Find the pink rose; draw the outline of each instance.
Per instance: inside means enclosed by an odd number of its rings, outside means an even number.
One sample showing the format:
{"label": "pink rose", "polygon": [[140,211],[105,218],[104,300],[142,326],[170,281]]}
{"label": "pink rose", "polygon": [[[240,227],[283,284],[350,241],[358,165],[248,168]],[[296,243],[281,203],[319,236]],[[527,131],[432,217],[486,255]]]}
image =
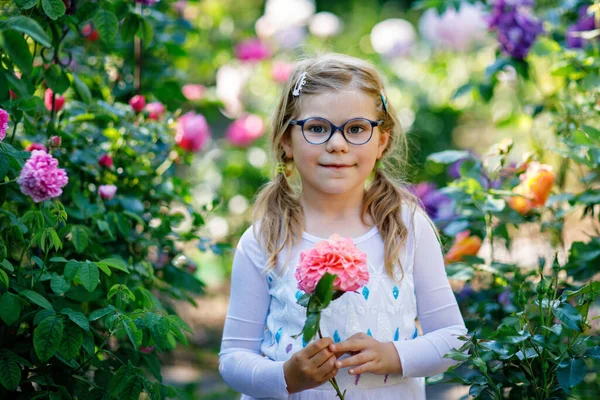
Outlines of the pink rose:
{"label": "pink rose", "polygon": [[62,141],[60,136],[53,135],[49,140],[49,143],[50,147],[60,147]]}
{"label": "pink rose", "polygon": [[9,117],[8,113],[3,109],[0,108],[0,141],[2,141],[6,136],[6,131],[8,127],[8,123]]}
{"label": "pink rose", "polygon": [[155,120],[159,120],[162,115],[165,111],[165,109],[164,105],[160,102],[152,102],[148,104],[147,104],[145,108],[146,110],[149,114],[149,118]]}
{"label": "pink rose", "polygon": [[206,120],[203,115],[190,111],[179,118],[177,124],[175,140],[180,147],[188,151],[197,151],[202,149],[209,138],[211,134],[210,129]]}
{"label": "pink rose", "polygon": [[135,95],[130,99],[129,103],[135,112],[140,112],[143,110],[146,103],[145,97],[142,95]]}
{"label": "pink rose", "polygon": [[[45,92],[44,101],[45,107],[46,107],[48,111],[52,111],[52,98],[54,93],[53,93],[52,89],[48,88]],[[55,95],[54,98],[54,109],[57,113],[59,111],[63,108],[65,101],[65,100],[64,96],[59,95]]]}
{"label": "pink rose", "polygon": [[226,139],[233,145],[242,147],[247,146],[253,142],[265,132],[265,125],[262,119],[258,115],[249,114],[239,118],[228,127],[226,134]]}
{"label": "pink rose", "polygon": [[252,62],[259,61],[263,60],[267,58],[271,55],[269,48],[258,39],[250,39],[241,42],[237,45],[235,50],[237,58],[242,61],[247,61]]}
{"label": "pink rose", "polygon": [[36,142],[32,143],[25,148],[25,151],[29,151],[31,152],[35,150],[40,150],[46,152],[47,150],[47,149],[45,145],[41,143],[34,143]]}
{"label": "pink rose", "polygon": [[282,61],[275,61],[272,67],[271,72],[272,79],[276,82],[281,83],[285,83],[288,79],[294,67],[294,64]]}
{"label": "pink rose", "polygon": [[31,156],[26,162],[17,181],[23,194],[31,196],[34,202],[38,203],[48,199],[62,195],[62,189],[68,182],[68,177],[64,169],[58,168],[58,161],[49,154],[41,150],[33,150]]}
{"label": "pink rose", "polygon": [[98,188],[98,192],[101,198],[108,200],[110,200],[115,196],[117,189],[118,188],[114,185],[100,185]]}
{"label": "pink rose", "polygon": [[100,156],[98,160],[98,164],[103,167],[110,168],[113,166],[113,160],[111,156],[107,154],[104,154]]}
{"label": "pink rose", "polygon": [[182,87],[182,92],[185,97],[189,100],[193,101],[194,100],[201,100],[204,96],[205,88],[203,85],[197,84],[187,84]]}
{"label": "pink rose", "polygon": [[301,252],[299,263],[294,274],[298,282],[298,288],[307,293],[313,293],[321,277],[326,273],[337,275],[334,281],[334,291],[355,291],[369,282],[369,274],[366,254],[357,248],[352,240],[348,238],[343,238],[334,233],[328,240],[319,241],[313,248]]}

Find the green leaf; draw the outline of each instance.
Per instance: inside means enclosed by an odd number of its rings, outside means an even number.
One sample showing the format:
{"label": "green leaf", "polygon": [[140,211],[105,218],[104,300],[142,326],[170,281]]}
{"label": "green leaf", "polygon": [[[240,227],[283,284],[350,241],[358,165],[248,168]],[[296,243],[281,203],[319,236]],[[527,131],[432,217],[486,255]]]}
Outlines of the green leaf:
{"label": "green leaf", "polygon": [[10,272],[14,272],[14,268],[10,262],[6,259],[1,262],[0,261],[0,265]]}
{"label": "green leaf", "polygon": [[3,283],[6,289],[10,288],[9,287],[9,278],[5,271],[1,269],[0,270],[0,283]]}
{"label": "green leaf", "polygon": [[104,265],[120,270],[129,274],[128,268],[126,263],[120,259],[116,258],[106,258],[96,263]]}
{"label": "green leaf", "polygon": [[99,281],[99,271],[97,266],[93,263],[89,262],[80,263],[80,267],[78,273],[78,275],[84,287],[90,292],[94,291]]}
{"label": "green leaf", "polygon": [[93,19],[94,25],[95,25],[102,40],[107,43],[112,43],[117,35],[118,29],[118,20],[116,16],[111,12],[105,9],[100,9],[95,15]]}
{"label": "green leaf", "polygon": [[107,299],[113,298],[112,297],[118,293],[123,295],[123,296],[135,301],[135,296],[134,294],[126,285],[122,284],[114,284],[108,292]]}
{"label": "green leaf", "polygon": [[582,125],[581,127],[584,132],[592,139],[596,141],[600,141],[600,130],[588,125]]}
{"label": "green leaf", "polygon": [[103,271],[106,275],[111,276],[112,274],[111,270],[106,265],[102,264],[94,263],[99,269]]}
{"label": "green leaf", "polygon": [[20,382],[21,378],[21,369],[17,363],[15,357],[14,353],[8,350],[0,350],[0,384],[9,391],[14,391],[18,386]]}
{"label": "green leaf", "polygon": [[140,27],[138,32],[138,36],[142,39],[143,39],[145,47],[149,46],[153,38],[153,30],[151,25],[147,20],[142,18],[140,21]]}
{"label": "green leaf", "polygon": [[125,330],[135,350],[137,351],[141,345],[143,333],[142,330],[138,329],[133,321],[128,317],[123,317],[122,322],[123,327]]}
{"label": "green leaf", "polygon": [[71,283],[66,280],[63,276],[57,274],[53,274],[50,284],[52,289],[57,295],[61,295],[65,293],[70,289],[71,285]]}
{"label": "green leaf", "polygon": [[38,325],[45,319],[50,316],[57,314],[52,310],[43,309],[36,313],[36,314],[34,318],[34,325]]}
{"label": "green leaf", "polygon": [[297,304],[298,304],[304,307],[307,307],[310,299],[311,295],[307,293],[305,293],[297,300]]}
{"label": "green leaf", "polygon": [[194,333],[190,326],[179,317],[180,316],[174,315],[170,315],[166,318],[168,318],[172,325],[175,325],[181,329],[193,334]]}
{"label": "green leaf", "polygon": [[559,366],[556,371],[556,374],[560,385],[568,394],[571,388],[580,383],[584,378],[587,371],[587,367],[585,361],[580,358],[576,359],[570,358],[572,359],[566,359],[560,362]]}
{"label": "green leaf", "polygon": [[120,394],[119,399],[126,400],[138,400],[140,394],[142,390],[143,382],[142,377],[136,374],[132,376],[128,379],[125,387]]}
{"label": "green leaf", "polygon": [[28,45],[23,36],[18,32],[11,30],[2,31],[3,41],[3,45],[4,49],[14,63],[18,66],[22,73],[27,75],[31,73],[32,68],[33,58]]}
{"label": "green leaf", "polygon": [[36,304],[46,309],[50,310],[54,310],[51,304],[48,300],[38,293],[34,291],[30,290],[25,290],[20,293],[21,295],[26,297],[31,301]]}
{"label": "green leaf", "polygon": [[25,10],[28,9],[29,9],[37,5],[38,1],[39,0],[14,0],[16,5],[21,9]]}
{"label": "green leaf", "polygon": [[63,332],[62,339],[58,352],[67,360],[71,360],[75,359],[78,355],[83,342],[83,331],[73,324],[67,323]]}
{"label": "green leaf", "polygon": [[320,324],[320,319],[321,313],[308,313],[306,321],[303,330],[303,338],[306,343],[310,342],[316,334],[319,328]]}
{"label": "green leaf", "polygon": [[170,323],[168,319],[163,317],[159,317],[156,323],[152,326],[150,330],[153,338],[157,346],[162,350],[168,350],[170,347],[170,341],[168,340],[168,336],[170,332]]}
{"label": "green leaf", "polygon": [[46,14],[50,19],[55,20],[64,15],[66,11],[66,7],[62,0],[42,0],[42,5],[43,9]]}
{"label": "green leaf", "polygon": [[122,366],[112,377],[109,383],[108,387],[108,391],[111,397],[120,398],[120,394],[126,386],[128,379],[130,375],[130,369],[126,366]]}
{"label": "green leaf", "polygon": [[63,274],[64,278],[69,282],[73,280],[77,274],[80,267],[81,263],[80,263],[76,261],[68,261],[65,267]]}
{"label": "green leaf", "polygon": [[552,309],[553,314],[560,320],[569,328],[582,333],[581,323],[582,325],[582,317],[580,313],[573,306],[568,303],[563,303],[558,307]]}
{"label": "green leaf", "polygon": [[321,308],[320,309],[326,308],[329,304],[332,298],[333,294],[333,283],[337,276],[329,273],[325,273],[320,279],[315,289],[315,295],[319,300]]}
{"label": "green leaf", "polygon": [[61,341],[64,327],[62,319],[55,316],[50,316],[43,320],[40,324],[34,331],[34,345],[35,351],[39,359],[43,362],[45,362],[53,356],[59,348]]}
{"label": "green leaf", "polygon": [[88,236],[86,231],[84,227],[79,225],[76,225],[71,228],[72,241],[75,248],[78,253],[82,253],[88,245]]}
{"label": "green leaf", "polygon": [[114,312],[115,308],[111,305],[102,309],[94,310],[88,317],[89,321],[94,321]]}
{"label": "green leaf", "polygon": [[140,19],[138,15],[133,13],[130,13],[125,17],[121,26],[121,38],[125,41],[131,41],[138,30],[140,24],[139,19]]}
{"label": "green leaf", "polygon": [[89,324],[88,320],[83,313],[75,311],[69,308],[65,308],[60,311],[60,312],[65,315],[73,322],[84,330],[89,332]]}
{"label": "green leaf", "polygon": [[459,351],[455,350],[450,351],[444,355],[444,358],[448,358],[456,361],[460,361],[463,362],[469,359],[470,357],[469,355]]}
{"label": "green leaf", "polygon": [[40,25],[33,19],[23,16],[15,16],[6,21],[4,25],[14,30],[28,35],[40,44],[45,47],[52,47],[51,41],[49,37]]}
{"label": "green leaf", "polygon": [[65,92],[70,86],[70,81],[66,73],[59,65],[53,64],[48,68],[45,72],[46,81],[48,85],[56,94],[60,94]]}
{"label": "green leaf", "polygon": [[527,330],[518,331],[512,326],[502,324],[493,335],[499,343],[516,344],[520,343],[528,339],[531,335]]}
{"label": "green leaf", "polygon": [[7,292],[0,296],[0,318],[9,326],[16,322],[19,319],[21,311],[21,305],[20,298],[12,293]]}
{"label": "green leaf", "polygon": [[75,88],[77,92],[83,101],[88,104],[91,104],[92,100],[92,96],[90,91],[86,83],[81,80],[76,74],[71,74]]}
{"label": "green leaf", "polygon": [[448,150],[429,155],[426,159],[434,162],[444,164],[450,164],[463,159],[470,158],[470,153],[466,151]]}

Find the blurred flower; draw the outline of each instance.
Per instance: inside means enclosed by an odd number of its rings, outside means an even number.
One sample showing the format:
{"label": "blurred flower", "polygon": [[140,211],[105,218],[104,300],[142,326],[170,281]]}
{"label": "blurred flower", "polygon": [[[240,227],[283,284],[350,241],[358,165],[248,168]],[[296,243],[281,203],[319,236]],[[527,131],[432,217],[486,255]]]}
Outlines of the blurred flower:
{"label": "blurred flower", "polygon": [[273,44],[286,48],[292,48],[296,47],[302,43],[306,36],[306,26],[315,12],[315,5],[313,0],[267,0],[265,4],[265,13],[255,22],[255,29],[258,37]]}
{"label": "blurred flower", "polygon": [[271,73],[272,79],[276,82],[281,83],[285,83],[288,79],[294,67],[293,63],[282,61],[275,61],[272,66]]}
{"label": "blurred flower", "polygon": [[190,261],[189,260],[186,266],[187,271],[191,274],[194,274],[197,270],[197,266],[194,262]]}
{"label": "blurred flower", "polygon": [[508,288],[503,292],[498,295],[498,301],[502,306],[506,308],[510,306],[511,304],[511,290]]}
{"label": "blurred flower", "polygon": [[5,109],[0,108],[0,141],[2,141],[6,136],[6,131],[8,127],[9,114],[4,110]]}
{"label": "blurred flower", "polygon": [[531,10],[534,4],[534,0],[495,0],[491,16],[488,22],[490,29],[496,29],[498,33],[498,39],[502,46],[504,52],[517,59],[523,59],[527,55],[537,36],[543,32],[542,23],[537,20],[533,15]]}
{"label": "blurred flower", "polygon": [[[45,92],[44,101],[45,107],[46,107],[48,111],[52,111],[52,98],[54,93],[53,93],[52,89],[48,88]],[[54,98],[54,109],[56,112],[60,111],[63,107],[65,102],[65,98],[63,96],[59,95],[55,95]]]}
{"label": "blurred flower", "polygon": [[180,147],[188,151],[197,151],[202,149],[209,138],[211,134],[208,124],[204,116],[200,114],[195,114],[192,110],[179,118],[177,124],[175,140]]}
{"label": "blurred flower", "polygon": [[103,167],[110,168],[113,166],[113,161],[112,157],[108,154],[102,154],[98,159],[98,164]]}
{"label": "blurred flower", "polygon": [[135,95],[130,99],[129,104],[132,107],[134,111],[139,113],[143,110],[146,103],[145,97],[142,95]]}
{"label": "blurred flower", "polygon": [[263,134],[265,130],[265,125],[261,117],[253,114],[249,114],[239,118],[228,127],[226,134],[226,138],[232,145],[243,147],[248,146]]}
{"label": "blurred flower", "polygon": [[574,24],[569,26],[567,30],[566,39],[567,47],[572,48],[582,48],[587,41],[579,35],[582,32],[588,31],[596,29],[595,18],[593,14],[590,15],[587,13],[588,5],[584,5],[579,8],[579,17],[578,21]]}
{"label": "blurred flower", "polygon": [[237,45],[235,50],[236,56],[239,60],[243,61],[247,61],[251,62],[260,61],[270,57],[271,53],[268,47],[259,39],[249,39],[241,42]]}
{"label": "blurred flower", "polygon": [[13,92],[14,91],[9,89],[9,95],[10,99],[14,99],[18,98],[18,95]]}
{"label": "blurred flower", "polygon": [[28,195],[37,203],[62,195],[62,189],[68,182],[68,177],[64,169],[58,168],[58,161],[49,154],[41,150],[34,150],[29,158],[25,163],[17,181],[23,194]]}
{"label": "blurred flower", "polygon": [[34,142],[30,144],[25,148],[25,151],[29,151],[31,152],[35,150],[40,150],[46,152],[47,150],[46,146],[43,144]]}
{"label": "blurred flower", "polygon": [[469,299],[469,298],[475,291],[469,283],[466,283],[461,290],[457,295],[457,299],[459,302],[463,302]]}
{"label": "blurred flower", "polygon": [[110,200],[115,196],[117,189],[118,188],[114,185],[100,185],[98,188],[98,192],[101,198],[108,200]]}
{"label": "blurred flower", "polygon": [[91,23],[87,23],[89,24],[84,25],[82,29],[81,30],[81,34],[84,36],[86,40],[93,42],[97,41],[99,38],[99,34],[98,32]]}
{"label": "blurred flower", "polygon": [[341,23],[339,18],[335,14],[328,12],[320,12],[315,14],[310,23],[309,28],[311,34],[317,37],[322,38],[326,38],[337,35],[341,30]]}
{"label": "blurred flower", "polygon": [[477,236],[470,236],[470,230],[466,230],[456,235],[454,244],[447,253],[445,257],[446,262],[450,263],[454,262],[461,261],[464,256],[476,256],[482,244],[482,240]]}
{"label": "blurred flower", "polygon": [[148,104],[147,104],[145,108],[146,110],[149,114],[149,118],[155,120],[159,120],[162,115],[164,114],[165,110],[165,109],[164,105],[160,102],[152,102]]}
{"label": "blurred flower", "polygon": [[139,351],[147,354],[152,353],[153,349],[154,351],[155,346],[145,347],[141,347],[140,345],[139,350]]}
{"label": "blurred flower", "polygon": [[134,0],[134,2],[145,5],[150,6],[159,2],[161,0]]}
{"label": "blurred flower", "polygon": [[452,7],[448,7],[445,12],[440,16],[433,7],[425,11],[422,16],[419,23],[419,29],[423,36],[436,47],[447,49],[454,51],[466,51],[472,48],[472,46],[483,38],[487,30],[487,25],[484,16],[481,3],[471,4],[462,1],[458,12]]}
{"label": "blurred flower", "polygon": [[453,219],[455,215],[454,212],[454,201],[449,197],[438,190],[436,184],[428,182],[421,182],[421,183],[411,186],[410,189],[421,201],[425,210],[431,219],[437,222],[446,222]]}
{"label": "blurred flower", "polygon": [[416,39],[416,34],[412,25],[407,20],[393,18],[382,21],[375,25],[372,30],[370,36],[373,49],[378,53],[390,58],[401,56],[407,54],[414,44]]}
{"label": "blurred flower", "polygon": [[510,197],[507,201],[510,207],[523,215],[529,213],[532,209],[544,206],[551,192],[554,181],[554,173],[551,166],[537,162],[532,162],[528,164],[527,171],[520,176],[521,181],[519,185],[513,189],[513,192],[522,196]]}
{"label": "blurred flower", "polygon": [[227,64],[220,67],[216,76],[216,97],[223,102],[225,106],[225,114],[230,117],[235,118],[241,113],[243,108],[241,100],[241,93],[244,86],[251,74],[251,69],[249,65],[231,65]]}
{"label": "blurred flower", "polygon": [[59,136],[54,135],[49,139],[49,143],[50,147],[60,147],[61,143],[61,137]]}
{"label": "blurred flower", "polygon": [[173,7],[178,13],[183,14],[187,5],[187,0],[178,0],[173,3]]}
{"label": "blurred flower", "polygon": [[182,92],[185,97],[189,100],[201,100],[204,96],[205,88],[203,85],[197,84],[187,84],[182,87]]}

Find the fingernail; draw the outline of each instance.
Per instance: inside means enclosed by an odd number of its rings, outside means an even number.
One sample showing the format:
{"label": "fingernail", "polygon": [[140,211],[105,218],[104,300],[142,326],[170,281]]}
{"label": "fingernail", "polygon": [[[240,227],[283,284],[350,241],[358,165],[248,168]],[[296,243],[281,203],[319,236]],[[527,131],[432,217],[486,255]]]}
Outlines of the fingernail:
{"label": "fingernail", "polygon": [[336,348],[335,345],[331,345],[330,347],[332,351],[335,351]]}
{"label": "fingernail", "polygon": [[349,374],[353,374],[354,372],[354,370],[349,370],[349,372],[348,370]]}
{"label": "fingernail", "polygon": [[342,363],[341,362],[337,362],[336,364],[339,369],[342,365]]}

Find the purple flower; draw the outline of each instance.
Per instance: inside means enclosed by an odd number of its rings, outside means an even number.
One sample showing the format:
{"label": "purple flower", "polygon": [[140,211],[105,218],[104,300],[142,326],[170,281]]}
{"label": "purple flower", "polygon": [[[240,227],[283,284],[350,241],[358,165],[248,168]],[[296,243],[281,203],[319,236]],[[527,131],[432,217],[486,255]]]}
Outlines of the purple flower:
{"label": "purple flower", "polygon": [[510,289],[508,289],[498,295],[498,301],[502,306],[506,307],[505,308],[510,306],[511,304],[511,293]]}
{"label": "purple flower", "polygon": [[118,188],[114,185],[100,185],[98,188],[98,192],[101,198],[108,200],[110,200],[115,196],[117,189]]}
{"label": "purple flower", "polygon": [[475,292],[471,285],[467,282],[463,287],[461,291],[457,294],[457,299],[459,302],[463,302],[469,298]]}
{"label": "purple flower", "polygon": [[0,108],[0,141],[2,141],[6,136],[6,132],[8,125],[8,121],[9,117],[7,112],[3,109]]}
{"label": "purple flower", "polygon": [[442,222],[451,220],[454,216],[454,203],[451,198],[439,191],[434,183],[426,182],[422,182],[411,187],[411,191],[420,199],[428,215],[436,222]]}
{"label": "purple flower", "polygon": [[498,39],[502,46],[504,52],[517,59],[523,59],[527,55],[537,36],[543,32],[542,23],[533,16],[531,9],[534,4],[534,0],[496,0],[494,4],[491,16],[489,19],[489,25],[490,29],[496,29],[498,33]]}
{"label": "purple flower", "polygon": [[159,2],[161,0],[134,0],[134,2],[149,6],[150,6]]}
{"label": "purple flower", "polygon": [[40,150],[33,150],[31,156],[27,161],[24,166],[17,181],[23,194],[31,196],[34,202],[38,203],[48,199],[62,195],[62,189],[68,182],[68,178],[64,169],[58,168],[58,161],[44,151]]}
{"label": "purple flower", "polygon": [[594,15],[587,15],[588,4],[580,7],[579,12],[579,17],[578,21],[574,24],[569,26],[567,30],[566,39],[566,43],[567,47],[572,48],[583,48],[586,42],[586,40],[579,36],[574,33],[578,33],[596,29],[595,20]]}

